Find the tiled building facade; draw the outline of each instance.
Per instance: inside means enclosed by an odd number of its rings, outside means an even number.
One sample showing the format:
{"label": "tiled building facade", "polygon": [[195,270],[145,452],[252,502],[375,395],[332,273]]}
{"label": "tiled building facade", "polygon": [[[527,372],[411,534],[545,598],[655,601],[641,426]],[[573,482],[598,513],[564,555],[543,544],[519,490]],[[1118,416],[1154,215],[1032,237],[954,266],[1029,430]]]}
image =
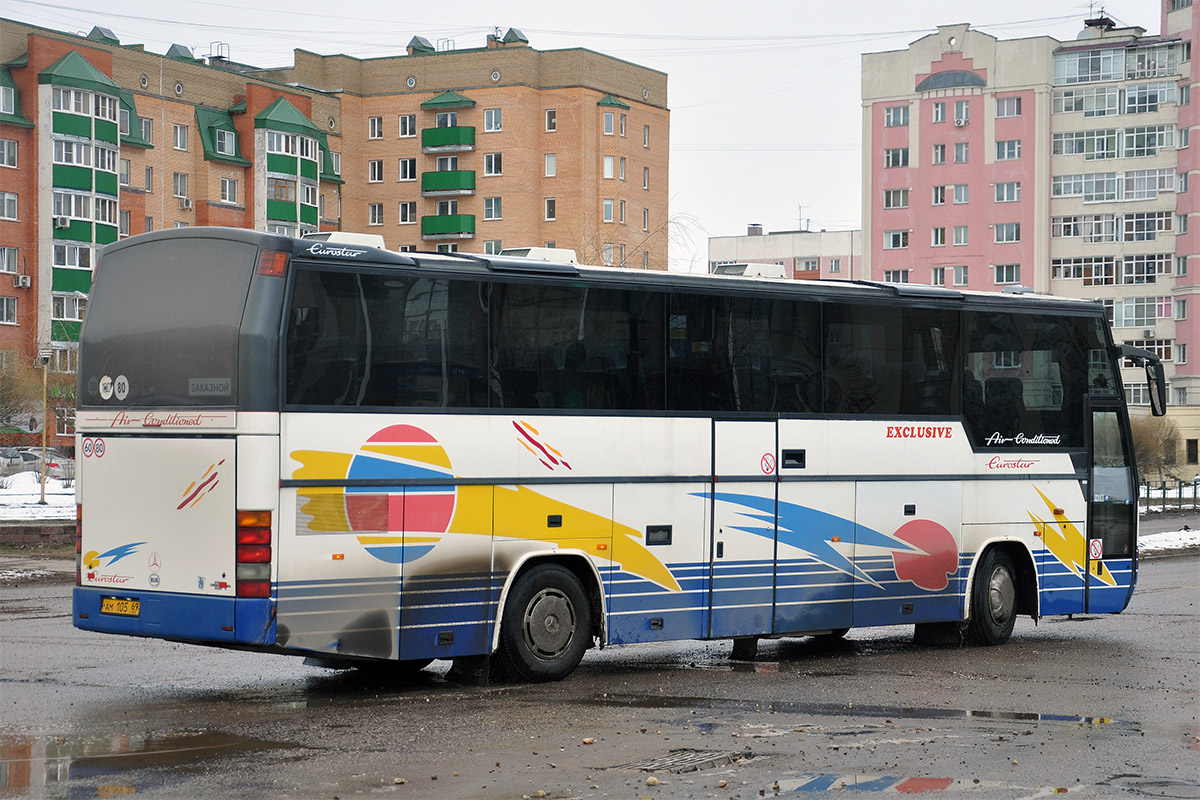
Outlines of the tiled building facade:
{"label": "tiled building facade", "polygon": [[[297,51],[293,68],[264,71],[216,55],[200,60],[178,44],[161,56],[121,42],[108,30],[96,27],[87,38],[0,19],[0,369],[47,360],[50,372],[65,380],[76,368],[79,331],[100,247],[121,237],[172,226],[229,225],[291,234],[333,229],[381,233],[389,248],[483,252],[528,245],[575,248],[582,261],[665,270],[669,118],[664,74],[586,50],[536,51],[516,30],[475,50],[438,52],[417,36],[404,56],[367,60]],[[71,397],[56,399],[57,445],[71,445]],[[28,434],[0,436],[6,443],[33,443]]]}
{"label": "tiled building facade", "polygon": [[[1200,10],[1189,0],[1163,0],[1160,36],[1150,36],[1141,28],[1120,28],[1104,17],[1088,20],[1076,41],[1060,42],[1047,36],[1003,41],[961,25],[944,26],[901,51],[863,55],[864,262],[869,278],[994,292],[1013,286],[1105,302],[1116,340],[1154,349],[1163,357],[1170,386],[1170,416],[1181,432],[1176,460],[1188,476],[1200,467],[1200,386],[1191,349],[1200,338],[1195,308],[1196,256],[1194,158],[1189,135],[1194,126],[1192,49]],[[1130,366],[1123,375],[1129,401],[1139,407],[1148,403],[1144,374]]]}

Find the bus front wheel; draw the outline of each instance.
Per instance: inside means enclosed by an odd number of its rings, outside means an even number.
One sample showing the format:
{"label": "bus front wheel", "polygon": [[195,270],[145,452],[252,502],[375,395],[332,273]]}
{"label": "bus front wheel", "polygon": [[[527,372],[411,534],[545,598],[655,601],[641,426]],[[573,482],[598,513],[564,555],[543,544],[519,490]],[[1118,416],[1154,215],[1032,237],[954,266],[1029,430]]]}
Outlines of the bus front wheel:
{"label": "bus front wheel", "polygon": [[980,562],[972,590],[971,615],[968,630],[971,638],[978,643],[986,645],[1001,645],[1009,639],[1015,623],[1017,590],[1014,566],[1009,556],[1000,549],[994,548],[987,551]]}
{"label": "bus front wheel", "polygon": [[560,680],[572,672],[581,660],[590,642],[591,634],[591,608],[581,582],[571,571],[557,564],[542,564],[534,567],[518,579],[505,606],[500,633],[500,654],[503,665],[516,676],[527,681],[537,682]]}

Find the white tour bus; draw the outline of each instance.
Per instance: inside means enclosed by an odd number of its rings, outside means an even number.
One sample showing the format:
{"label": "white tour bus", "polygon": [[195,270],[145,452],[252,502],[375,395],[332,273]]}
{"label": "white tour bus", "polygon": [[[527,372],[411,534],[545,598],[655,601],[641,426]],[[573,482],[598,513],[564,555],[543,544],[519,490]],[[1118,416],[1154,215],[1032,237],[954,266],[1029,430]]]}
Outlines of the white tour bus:
{"label": "white tour bus", "polygon": [[1102,305],[1047,297],[971,293],[911,285],[722,278],[599,268],[499,256],[398,253],[350,244],[305,241],[241,229],[193,227],[138,235],[105,248],[82,332],[78,396],[79,562],[73,624],[90,630],[309,656],[331,666],[392,660],[400,670],[452,658],[455,672],[478,679],[492,662],[526,680],[562,679],[595,644],[729,638],[738,657],[752,656],[759,637],[843,634],[852,627],[909,624],[922,634],[964,634],[984,644],[1005,642],[1017,616],[1120,612],[1129,602],[1137,570],[1136,476],[1118,360],[1143,361],[1157,412],[1162,401],[1162,369],[1151,353],[1113,346]]}

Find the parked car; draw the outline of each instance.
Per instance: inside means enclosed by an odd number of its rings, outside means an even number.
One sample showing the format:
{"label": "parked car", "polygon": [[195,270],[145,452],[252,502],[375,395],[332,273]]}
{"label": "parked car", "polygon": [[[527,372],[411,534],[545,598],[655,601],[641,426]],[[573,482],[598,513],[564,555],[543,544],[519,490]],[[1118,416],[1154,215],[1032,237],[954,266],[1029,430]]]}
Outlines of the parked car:
{"label": "parked car", "polygon": [[[74,460],[58,452],[48,449],[46,453],[46,472],[47,476],[59,479],[74,478],[75,468]],[[41,473],[42,468],[42,452],[40,448],[21,449],[18,454],[23,464],[23,470]]]}
{"label": "parked car", "polygon": [[23,463],[19,453],[18,448],[12,447],[0,447],[0,468],[15,468]]}

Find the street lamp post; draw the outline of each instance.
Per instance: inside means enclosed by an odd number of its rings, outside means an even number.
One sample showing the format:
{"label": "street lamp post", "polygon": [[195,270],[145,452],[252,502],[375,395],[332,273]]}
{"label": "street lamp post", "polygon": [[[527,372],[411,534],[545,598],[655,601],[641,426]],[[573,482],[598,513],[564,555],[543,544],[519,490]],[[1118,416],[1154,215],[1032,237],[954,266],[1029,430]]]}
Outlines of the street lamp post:
{"label": "street lamp post", "polygon": [[50,360],[50,351],[41,350],[39,354],[39,360],[41,364],[43,381],[42,402],[43,409],[41,438],[42,442],[41,453],[41,491],[39,504],[46,505],[45,490],[47,471],[47,439],[48,395],[47,387],[48,383],[48,364]]}

